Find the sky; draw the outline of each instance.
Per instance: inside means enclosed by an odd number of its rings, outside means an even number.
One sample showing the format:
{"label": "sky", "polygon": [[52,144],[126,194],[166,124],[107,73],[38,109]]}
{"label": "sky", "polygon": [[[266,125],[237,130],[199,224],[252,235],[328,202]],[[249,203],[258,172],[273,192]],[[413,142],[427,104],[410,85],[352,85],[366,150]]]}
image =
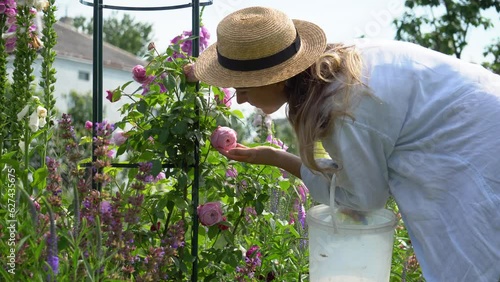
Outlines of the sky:
{"label": "sky", "polygon": [[[213,4],[206,7],[203,12],[202,22],[211,33],[210,43],[216,42],[216,26],[228,14],[239,9],[252,6],[263,6],[275,8],[281,10],[292,18],[310,21],[323,28],[329,42],[340,42],[362,36],[369,38],[386,39],[394,39],[395,29],[392,23],[393,19],[400,17],[404,11],[404,0],[352,0],[348,1],[328,0],[309,0],[305,1],[293,0],[213,0]],[[151,23],[153,27],[155,45],[160,50],[164,50],[169,44],[171,39],[185,30],[191,30],[192,19],[190,7],[184,9],[156,11],[118,11],[118,15],[129,13],[137,22]],[[483,62],[483,48],[495,38],[500,36],[500,20],[497,12],[491,9],[483,15],[494,19],[495,27],[487,31],[475,30],[469,33],[468,44],[461,57],[467,61],[478,62]],[[93,7],[82,4],[79,1],[92,2],[92,0],[56,0],[56,6],[58,7],[57,18],[64,16],[74,17],[78,16],[93,17]],[[139,1],[143,7],[152,7],[185,4],[191,0],[103,0],[105,5],[111,5],[137,7]],[[113,10],[109,9],[103,9],[104,18],[110,16]],[[282,108],[276,115],[282,116],[284,112]],[[244,106],[242,109],[247,110]]]}

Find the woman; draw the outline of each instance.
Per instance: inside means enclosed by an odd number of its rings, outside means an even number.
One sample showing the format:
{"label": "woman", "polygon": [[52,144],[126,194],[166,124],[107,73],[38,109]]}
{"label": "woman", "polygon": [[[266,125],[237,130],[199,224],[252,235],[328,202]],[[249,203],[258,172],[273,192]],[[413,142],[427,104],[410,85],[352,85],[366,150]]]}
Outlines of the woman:
{"label": "woman", "polygon": [[[302,179],[316,201],[329,205],[329,181],[335,181],[335,202],[340,206],[363,211],[383,208],[390,194],[396,200],[410,235],[414,249],[427,281],[499,281],[500,274],[500,77],[479,66],[409,43],[402,42],[358,40],[348,44],[327,45],[323,30],[312,23],[290,19],[280,11],[262,7],[251,7],[234,12],[221,21],[217,29],[218,41],[201,54],[196,64],[195,75],[208,84],[236,89],[238,103],[249,103],[269,114],[288,104],[288,118],[296,133],[301,157],[266,146],[251,148],[240,145],[235,149],[219,152],[232,160],[280,167]],[[313,159],[316,141],[320,141],[334,161]]]}

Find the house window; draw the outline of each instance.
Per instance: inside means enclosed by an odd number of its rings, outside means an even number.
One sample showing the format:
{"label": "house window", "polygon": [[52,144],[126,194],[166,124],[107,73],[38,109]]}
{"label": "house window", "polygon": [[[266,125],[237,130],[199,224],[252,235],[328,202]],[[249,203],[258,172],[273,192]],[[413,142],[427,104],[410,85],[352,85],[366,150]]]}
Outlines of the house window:
{"label": "house window", "polygon": [[90,73],[85,71],[79,71],[78,74],[78,78],[81,80],[89,81],[90,77]]}

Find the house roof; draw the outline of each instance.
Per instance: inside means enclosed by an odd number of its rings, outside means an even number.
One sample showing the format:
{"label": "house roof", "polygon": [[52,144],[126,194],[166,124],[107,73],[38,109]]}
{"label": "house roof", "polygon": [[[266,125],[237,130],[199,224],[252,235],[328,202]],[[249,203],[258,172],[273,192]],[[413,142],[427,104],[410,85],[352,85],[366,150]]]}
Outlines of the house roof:
{"label": "house roof", "polygon": [[[84,61],[88,61],[89,64],[92,64],[93,54],[93,41],[92,36],[79,32],[73,26],[59,21],[54,24],[54,28],[58,36],[57,43],[54,48],[58,57],[64,57],[70,59]],[[134,66],[139,64],[144,65],[146,62],[133,54],[110,44],[106,42],[103,42],[103,67],[130,71]]]}

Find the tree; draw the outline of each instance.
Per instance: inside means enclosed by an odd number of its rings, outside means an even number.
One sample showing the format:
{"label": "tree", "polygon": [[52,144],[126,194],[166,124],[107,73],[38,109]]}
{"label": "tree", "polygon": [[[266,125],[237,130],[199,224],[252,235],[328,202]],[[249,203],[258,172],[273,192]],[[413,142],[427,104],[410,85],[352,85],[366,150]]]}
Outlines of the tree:
{"label": "tree", "polygon": [[482,65],[489,69],[498,74],[500,74],[500,38],[498,38],[496,44],[491,45],[486,48],[484,53],[482,54],[485,56],[491,55],[493,58],[492,62],[486,62]]}
{"label": "tree", "polygon": [[[152,24],[136,22],[135,18],[125,13],[121,19],[118,18],[117,12],[113,12],[110,17],[103,20],[103,40],[111,44],[136,55],[141,55],[145,52],[145,48],[152,39],[153,35],[152,30]],[[88,20],[82,16],[74,18],[73,24],[75,28],[80,31],[92,35],[93,33],[93,19]]]}
{"label": "tree", "polygon": [[[394,23],[397,29],[395,39],[412,42],[440,52],[456,56],[460,58],[464,49],[467,45],[467,35],[471,28],[477,28],[481,27],[486,30],[493,27],[491,20],[482,15],[485,10],[495,8],[497,12],[500,12],[500,2],[497,0],[447,0],[409,0],[405,2],[406,10],[400,19],[396,19]],[[496,59],[493,63],[483,64],[493,70],[499,70],[499,46],[500,42],[489,46],[485,50],[484,55],[492,54]]]}

